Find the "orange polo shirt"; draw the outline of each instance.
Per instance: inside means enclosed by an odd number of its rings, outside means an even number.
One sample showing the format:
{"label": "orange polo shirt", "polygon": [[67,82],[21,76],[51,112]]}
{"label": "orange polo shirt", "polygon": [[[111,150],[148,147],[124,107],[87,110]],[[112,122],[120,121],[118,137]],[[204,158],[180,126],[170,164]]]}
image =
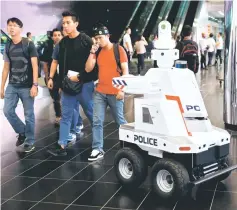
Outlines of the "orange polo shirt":
{"label": "orange polo shirt", "polygon": [[[99,80],[97,85],[96,90],[97,91],[104,94],[116,94],[118,93],[118,89],[114,88],[112,85],[112,79],[115,77],[120,77],[120,75],[118,71],[117,70],[117,66],[114,54],[113,47],[112,48],[108,50],[106,49],[101,49],[101,50],[98,56],[97,61],[99,72],[98,76]],[[119,46],[120,60],[121,63],[126,62],[128,62],[126,53],[123,47]]]}

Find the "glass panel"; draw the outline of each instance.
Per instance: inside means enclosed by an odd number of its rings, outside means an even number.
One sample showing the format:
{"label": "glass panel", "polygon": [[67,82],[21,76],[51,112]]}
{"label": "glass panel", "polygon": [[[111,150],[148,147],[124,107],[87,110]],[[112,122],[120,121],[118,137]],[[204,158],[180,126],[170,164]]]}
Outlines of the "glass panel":
{"label": "glass panel", "polygon": [[144,123],[153,124],[153,122],[148,108],[146,107],[142,107],[143,117],[143,121]]}

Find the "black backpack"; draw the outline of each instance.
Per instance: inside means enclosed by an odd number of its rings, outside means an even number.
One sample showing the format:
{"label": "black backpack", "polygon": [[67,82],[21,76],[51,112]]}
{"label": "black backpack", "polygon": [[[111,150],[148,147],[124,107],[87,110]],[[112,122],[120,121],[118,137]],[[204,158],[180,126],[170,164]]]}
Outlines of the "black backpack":
{"label": "black backpack", "polygon": [[[22,41],[22,48],[24,56],[30,63],[31,67],[31,69],[33,69],[32,64],[30,59],[29,46],[29,45],[31,41],[28,40],[28,38],[24,38],[23,36]],[[5,48],[6,48],[6,54],[8,57],[10,61],[10,57],[9,53],[10,47],[12,43],[11,39],[8,43],[7,41]],[[37,54],[38,68],[38,76],[40,79],[41,75],[41,71],[40,64],[39,56]]]}
{"label": "black backpack", "polygon": [[[119,73],[121,77],[123,73],[122,71],[120,59],[120,55],[119,48],[120,46],[124,48],[124,47],[117,43],[114,43],[113,45],[113,49],[115,58],[117,65],[117,70]],[[99,48],[96,53],[96,59],[97,59],[99,54],[101,50],[101,48]],[[98,65],[96,61],[96,64],[94,70],[98,72]]]}
{"label": "black backpack", "polygon": [[196,73],[198,72],[199,64],[198,51],[198,47],[196,43],[191,40],[185,40],[180,43],[182,47],[181,46],[180,58],[181,60],[185,60],[187,61],[188,69],[192,70],[195,74]]}

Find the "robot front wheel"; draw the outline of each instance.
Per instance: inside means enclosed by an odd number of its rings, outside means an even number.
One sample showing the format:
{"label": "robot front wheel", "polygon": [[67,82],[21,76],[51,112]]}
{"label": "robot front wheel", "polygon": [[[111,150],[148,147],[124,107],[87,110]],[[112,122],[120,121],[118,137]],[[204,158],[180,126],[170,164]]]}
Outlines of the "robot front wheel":
{"label": "robot front wheel", "polygon": [[147,176],[148,172],[148,167],[140,153],[133,149],[124,147],[124,148],[120,149],[116,155],[115,158],[114,162],[115,172],[118,179],[121,184],[126,188],[130,188],[138,187],[143,183]]}
{"label": "robot front wheel", "polygon": [[188,185],[190,181],[188,172],[184,166],[178,162],[170,159],[165,159],[165,158],[157,161],[152,168],[151,175],[152,190],[161,198],[165,200],[170,199],[174,199],[175,200],[188,194]]}

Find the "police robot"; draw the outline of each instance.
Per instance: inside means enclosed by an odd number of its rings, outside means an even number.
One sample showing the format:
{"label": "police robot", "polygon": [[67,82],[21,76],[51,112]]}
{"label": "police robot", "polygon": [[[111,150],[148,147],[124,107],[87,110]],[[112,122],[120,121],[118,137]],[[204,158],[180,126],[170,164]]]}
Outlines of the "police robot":
{"label": "police robot", "polygon": [[134,76],[130,75],[114,78],[112,82],[114,87],[130,94],[141,94],[144,96],[134,98],[134,122],[121,125],[119,129],[119,138],[122,148],[117,152],[114,162],[114,166],[117,178],[123,186],[132,189],[141,185],[148,175],[148,167],[152,167],[150,176],[153,191],[162,199],[177,199],[188,194],[192,194],[194,189],[200,184],[210,180],[221,181],[225,179],[230,175],[231,171],[236,169],[237,165],[230,165],[228,160],[230,141],[230,136],[227,131],[216,127],[211,124],[205,105],[193,72],[185,67],[183,68],[174,68],[174,61],[179,60],[179,51],[175,49],[171,37],[171,27],[170,23],[166,21],[162,21],[159,25],[159,40],[155,50],[152,50],[152,59],[157,61],[159,68],[153,68],[149,69],[145,76]]}

